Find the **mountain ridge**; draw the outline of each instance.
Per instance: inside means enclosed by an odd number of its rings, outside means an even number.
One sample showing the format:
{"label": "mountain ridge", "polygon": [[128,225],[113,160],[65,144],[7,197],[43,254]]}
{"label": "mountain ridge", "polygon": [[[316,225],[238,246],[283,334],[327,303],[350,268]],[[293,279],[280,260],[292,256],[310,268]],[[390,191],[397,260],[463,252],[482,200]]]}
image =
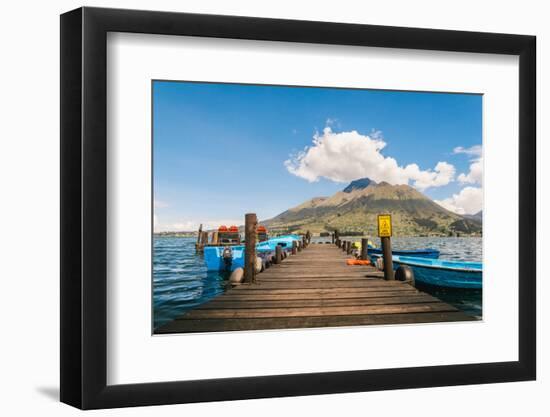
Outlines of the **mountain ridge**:
{"label": "mountain ridge", "polygon": [[272,230],[283,232],[329,232],[337,229],[341,232],[360,232],[372,235],[376,233],[377,215],[383,213],[391,213],[396,236],[411,236],[434,235],[442,236],[460,234],[477,235],[482,233],[482,225],[480,220],[457,214],[442,207],[416,189],[406,184],[392,185],[386,182],[377,183],[367,178],[361,178],[351,182],[347,187],[331,196],[315,197],[287,210],[272,218],[261,222]]}

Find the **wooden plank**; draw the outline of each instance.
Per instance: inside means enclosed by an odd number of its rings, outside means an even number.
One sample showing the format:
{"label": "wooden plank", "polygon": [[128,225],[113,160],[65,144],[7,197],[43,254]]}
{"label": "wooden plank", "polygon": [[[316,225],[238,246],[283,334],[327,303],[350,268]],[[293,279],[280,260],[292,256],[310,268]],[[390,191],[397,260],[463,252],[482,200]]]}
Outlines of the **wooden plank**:
{"label": "wooden plank", "polygon": [[376,278],[371,278],[360,275],[355,276],[351,276],[346,274],[347,275],[343,275],[313,276],[292,276],[270,277],[262,278],[261,283],[280,282],[282,283],[287,282],[303,282],[340,281],[359,281],[363,282],[367,281],[376,282],[380,282],[380,280]]}
{"label": "wooden plank", "polygon": [[262,274],[261,280],[264,280],[272,278],[296,278],[300,277],[319,278],[324,278],[352,277],[356,277],[362,278],[367,276],[368,272],[356,271],[339,271],[321,270],[317,271],[313,270],[305,271],[292,271],[286,272],[277,270],[275,271],[268,271]]}
{"label": "wooden plank", "polygon": [[313,288],[297,289],[281,288],[283,289],[264,289],[260,288],[252,290],[244,289],[240,287],[236,290],[230,291],[221,296],[226,297],[239,295],[242,296],[248,296],[269,295],[273,296],[294,294],[297,295],[326,296],[337,294],[341,294],[363,296],[372,292],[409,292],[413,292],[417,293],[419,291],[409,286],[398,287],[400,286],[381,286],[383,287],[361,288],[353,288],[349,289],[343,288],[329,289],[317,289]]}
{"label": "wooden plank", "polygon": [[341,281],[331,280],[329,281],[319,281],[315,282],[307,281],[300,281],[276,282],[272,281],[268,282],[259,281],[257,285],[243,286],[239,288],[242,291],[251,291],[263,289],[311,289],[350,288],[371,288],[396,287],[406,285],[408,285],[398,281],[388,282],[379,282],[364,280],[347,280]]}
{"label": "wooden plank", "polygon": [[348,306],[377,305],[410,304],[416,303],[439,302],[436,298],[425,294],[415,295],[409,296],[385,297],[355,298],[325,299],[312,299],[306,300],[302,299],[290,300],[286,299],[266,300],[249,300],[245,299],[237,300],[228,300],[222,297],[199,307],[201,310],[212,309],[235,309],[272,308],[276,307],[280,308],[305,307],[325,307]]}
{"label": "wooden plank", "polygon": [[271,268],[263,273],[260,280],[264,279],[284,277],[347,277],[374,277],[378,279],[383,278],[383,271],[369,271],[349,270],[333,271],[325,269],[323,270],[296,271],[282,272],[277,270],[271,271]]}
{"label": "wooden plank", "polygon": [[402,296],[406,296],[418,294],[414,289],[410,291],[388,291],[364,292],[360,293],[352,292],[344,292],[322,293],[317,292],[301,293],[281,293],[275,294],[254,292],[241,295],[242,294],[227,294],[219,297],[213,300],[236,301],[250,301],[273,300],[305,300],[328,299],[351,299],[356,298],[363,299]]}
{"label": "wooden plank", "polygon": [[181,319],[234,318],[257,318],[280,317],[327,316],[358,315],[377,314],[413,313],[428,312],[457,311],[455,307],[439,302],[435,303],[409,304],[364,306],[322,307],[286,308],[245,309],[217,310],[202,309],[200,307],[191,311],[184,315]]}
{"label": "wooden plank", "polygon": [[158,334],[204,332],[235,331],[265,330],[307,328],[321,328],[346,326],[387,325],[399,325],[425,323],[471,321],[475,319],[461,312],[449,312],[441,313],[400,314],[340,316],[336,317],[291,317],[264,319],[228,319],[186,320],[175,320],[154,331]]}

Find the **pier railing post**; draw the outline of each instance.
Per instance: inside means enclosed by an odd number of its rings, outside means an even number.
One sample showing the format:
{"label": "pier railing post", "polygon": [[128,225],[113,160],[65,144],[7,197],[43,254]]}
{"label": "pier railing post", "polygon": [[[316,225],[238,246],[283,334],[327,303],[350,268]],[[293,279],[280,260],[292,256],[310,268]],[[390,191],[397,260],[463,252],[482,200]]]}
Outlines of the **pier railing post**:
{"label": "pier railing post", "polygon": [[202,249],[201,245],[202,233],[202,224],[200,224],[197,234],[197,240],[195,246],[197,252],[201,251]]}
{"label": "pier railing post", "polygon": [[292,255],[296,255],[297,253],[297,241],[293,240],[292,243]]}
{"label": "pier railing post", "polygon": [[368,260],[368,238],[362,238],[361,241],[361,259],[364,260]]}
{"label": "pier railing post", "polygon": [[384,268],[384,276],[385,280],[395,280],[394,276],[392,254],[391,244],[392,228],[391,214],[382,214],[378,216],[378,235],[381,239],[382,249]]}
{"label": "pier railing post", "polygon": [[385,280],[394,280],[394,276],[392,256],[391,241],[391,237],[382,237],[381,240],[383,256],[384,264],[384,276]]}
{"label": "pier railing post", "polygon": [[282,248],[280,245],[276,245],[275,250],[275,264],[280,264],[282,260]]}
{"label": "pier railing post", "polygon": [[347,251],[347,247],[348,241],[344,241],[342,246],[342,250],[345,252]]}
{"label": "pier railing post", "polygon": [[347,242],[346,252],[348,255],[352,253],[352,242],[350,241]]}
{"label": "pier railing post", "polygon": [[333,245],[335,242],[335,235],[333,232],[331,235],[331,241]]}
{"label": "pier railing post", "polygon": [[249,283],[254,283],[255,281],[256,248],[256,237],[257,217],[255,213],[247,213],[245,216],[245,257],[244,278],[244,282]]}

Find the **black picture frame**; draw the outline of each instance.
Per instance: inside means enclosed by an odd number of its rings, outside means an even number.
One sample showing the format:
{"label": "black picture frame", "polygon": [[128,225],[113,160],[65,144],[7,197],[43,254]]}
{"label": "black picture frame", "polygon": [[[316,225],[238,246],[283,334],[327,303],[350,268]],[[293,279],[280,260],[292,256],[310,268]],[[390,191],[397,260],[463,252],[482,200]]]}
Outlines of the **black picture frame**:
{"label": "black picture frame", "polygon": [[[61,355],[61,401],[79,408],[88,409],[276,397],[533,380],[536,376],[536,49],[536,38],[531,36],[349,24],[163,12],[94,8],[85,7],[63,14],[61,18]],[[107,121],[106,98],[107,89],[106,50],[108,32],[120,32],[328,44],[517,55],[519,59],[519,214],[521,221],[519,236],[519,361],[506,362],[281,375],[118,385],[107,385],[107,272]]]}

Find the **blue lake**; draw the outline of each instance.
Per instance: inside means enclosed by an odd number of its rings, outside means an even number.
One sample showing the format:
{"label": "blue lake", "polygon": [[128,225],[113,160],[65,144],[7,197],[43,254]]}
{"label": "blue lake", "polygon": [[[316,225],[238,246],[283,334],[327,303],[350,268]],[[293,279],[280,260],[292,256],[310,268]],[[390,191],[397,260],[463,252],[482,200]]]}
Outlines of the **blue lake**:
{"label": "blue lake", "polygon": [[[153,282],[153,290],[154,326],[156,328],[174,319],[189,310],[207,301],[226,290],[226,277],[222,274],[215,272],[207,272],[202,256],[195,253],[195,238],[159,237],[154,237]],[[482,261],[482,238],[424,237],[412,237],[410,238],[392,238],[392,245],[394,249],[410,249],[431,247],[441,251],[440,258],[471,261]],[[423,286],[417,283],[417,288],[433,295],[453,305],[469,314],[481,317],[482,309],[482,290],[452,290]],[[324,241],[327,239],[319,238],[314,240]],[[375,244],[379,245],[379,241],[375,240]]]}

